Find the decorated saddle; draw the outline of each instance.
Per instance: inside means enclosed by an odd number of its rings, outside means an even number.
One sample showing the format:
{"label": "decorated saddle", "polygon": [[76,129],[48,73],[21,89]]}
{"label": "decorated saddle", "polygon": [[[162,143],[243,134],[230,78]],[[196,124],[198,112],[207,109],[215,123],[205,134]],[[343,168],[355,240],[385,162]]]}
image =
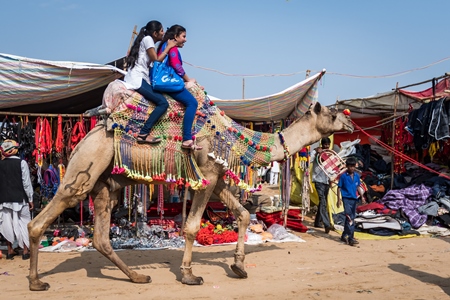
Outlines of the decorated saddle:
{"label": "decorated saddle", "polygon": [[[131,178],[155,184],[162,183],[172,183],[178,185],[188,185],[195,189],[205,188],[209,183],[204,177],[194,158],[193,152],[181,148],[182,140],[182,122],[184,114],[184,106],[167,95],[165,95],[169,103],[169,107],[166,113],[155,125],[152,129],[152,135],[160,137],[162,142],[155,144],[137,144],[137,135],[155,106],[135,91],[127,90],[123,82],[117,80],[110,83],[105,91],[103,99],[103,106],[110,115],[114,132],[114,144],[115,152],[113,174],[124,174]],[[269,164],[271,156],[270,151],[274,141],[274,135],[253,131],[242,126],[225,115],[209,98],[206,93],[199,85],[195,84],[188,89],[198,102],[198,107],[192,130],[193,139],[199,141],[209,138],[210,144],[208,156],[225,169],[227,175],[239,186],[245,190],[252,190],[242,181],[244,169]]]}

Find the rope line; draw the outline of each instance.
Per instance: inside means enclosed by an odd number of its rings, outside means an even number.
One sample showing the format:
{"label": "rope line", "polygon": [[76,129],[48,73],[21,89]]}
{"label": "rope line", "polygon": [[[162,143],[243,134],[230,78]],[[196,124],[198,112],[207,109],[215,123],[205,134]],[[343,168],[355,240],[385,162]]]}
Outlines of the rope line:
{"label": "rope line", "polygon": [[[438,64],[448,60],[450,60],[450,56],[436,61],[424,66],[403,71],[384,75],[358,75],[348,74],[336,72],[327,72],[328,75],[345,76],[343,77],[361,78],[365,79],[374,78],[390,78],[399,76],[407,74],[416,71],[422,70]],[[321,72],[323,70],[317,70],[299,71],[291,73],[279,74],[236,74],[223,72],[215,69],[195,65],[185,61],[183,63],[195,68],[201,69],[207,71],[214,72],[225,76],[254,78],[255,77],[285,77],[292,76],[305,73],[309,71],[317,72]]]}
{"label": "rope line", "polygon": [[354,127],[361,131],[363,133],[378,144],[395,155],[401,157],[401,158],[410,162],[426,170],[439,175],[440,176],[450,180],[450,177],[443,173],[441,173],[426,166],[420,163],[406,155],[388,145],[381,141],[375,138],[366,132],[354,122],[352,121]]}
{"label": "rope line", "polygon": [[[376,125],[369,127],[365,127],[364,130],[369,130],[379,127],[380,127],[389,123],[392,123],[393,121],[398,119],[402,117],[401,115],[399,116],[391,119]],[[347,134],[349,133],[345,131],[342,131],[338,132],[333,133],[335,134]],[[360,130],[358,129],[353,131],[353,133],[363,131],[359,126]]]}

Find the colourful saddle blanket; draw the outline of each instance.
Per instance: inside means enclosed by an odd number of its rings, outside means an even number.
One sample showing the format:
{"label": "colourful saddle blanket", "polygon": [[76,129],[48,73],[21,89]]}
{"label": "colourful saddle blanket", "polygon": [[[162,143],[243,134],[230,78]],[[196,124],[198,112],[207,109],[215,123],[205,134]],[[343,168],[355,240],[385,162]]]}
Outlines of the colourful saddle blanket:
{"label": "colourful saddle blanket", "polygon": [[[167,182],[183,185],[187,183],[194,189],[204,188],[209,182],[205,179],[198,166],[191,151],[182,149],[182,122],[184,114],[184,106],[167,95],[165,95],[169,103],[169,108],[166,113],[155,125],[152,129],[152,135],[162,138],[162,142],[150,145],[137,143],[136,137],[148,116],[154,109],[154,104],[148,101],[135,91],[127,90],[122,82],[117,80],[109,84],[104,94],[103,104],[110,113],[110,117],[113,121],[114,135],[115,156],[113,173],[124,173],[131,178],[146,181],[150,183]],[[198,107],[192,130],[192,134],[196,140],[210,139],[210,151],[208,155],[224,167],[235,182],[240,181],[237,174],[245,174],[245,169],[261,165],[267,165],[270,161],[270,149],[274,142],[274,135],[253,131],[242,126],[225,115],[209,98],[198,84],[188,89],[198,102]]]}

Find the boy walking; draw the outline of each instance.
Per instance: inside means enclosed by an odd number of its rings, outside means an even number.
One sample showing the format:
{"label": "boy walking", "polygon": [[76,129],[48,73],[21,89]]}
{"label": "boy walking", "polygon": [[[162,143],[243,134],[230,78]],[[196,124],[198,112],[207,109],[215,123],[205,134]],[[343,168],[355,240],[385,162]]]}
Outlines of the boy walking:
{"label": "boy walking", "polygon": [[[356,159],[351,157],[346,160],[347,171],[340,176],[338,184],[337,195],[338,199],[337,206],[339,208],[343,202],[344,206],[345,222],[344,226],[344,230],[340,240],[351,246],[353,246],[360,243],[354,238],[355,223],[354,221],[356,214],[356,207],[358,200],[357,191],[360,187],[361,182],[359,174],[355,173],[356,165]],[[362,196],[362,203],[366,203],[364,197]],[[363,195],[361,192],[360,195]]]}

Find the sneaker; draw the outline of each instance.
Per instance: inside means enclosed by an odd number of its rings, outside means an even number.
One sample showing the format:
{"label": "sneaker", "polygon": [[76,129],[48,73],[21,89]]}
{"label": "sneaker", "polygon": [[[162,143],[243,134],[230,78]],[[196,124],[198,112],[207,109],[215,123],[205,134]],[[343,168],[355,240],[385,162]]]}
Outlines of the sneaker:
{"label": "sneaker", "polygon": [[349,239],[349,245],[352,246],[359,244],[359,240],[358,242],[356,239]]}
{"label": "sneaker", "polygon": [[341,241],[348,245],[349,244],[349,240],[347,236],[342,236],[340,239]]}

